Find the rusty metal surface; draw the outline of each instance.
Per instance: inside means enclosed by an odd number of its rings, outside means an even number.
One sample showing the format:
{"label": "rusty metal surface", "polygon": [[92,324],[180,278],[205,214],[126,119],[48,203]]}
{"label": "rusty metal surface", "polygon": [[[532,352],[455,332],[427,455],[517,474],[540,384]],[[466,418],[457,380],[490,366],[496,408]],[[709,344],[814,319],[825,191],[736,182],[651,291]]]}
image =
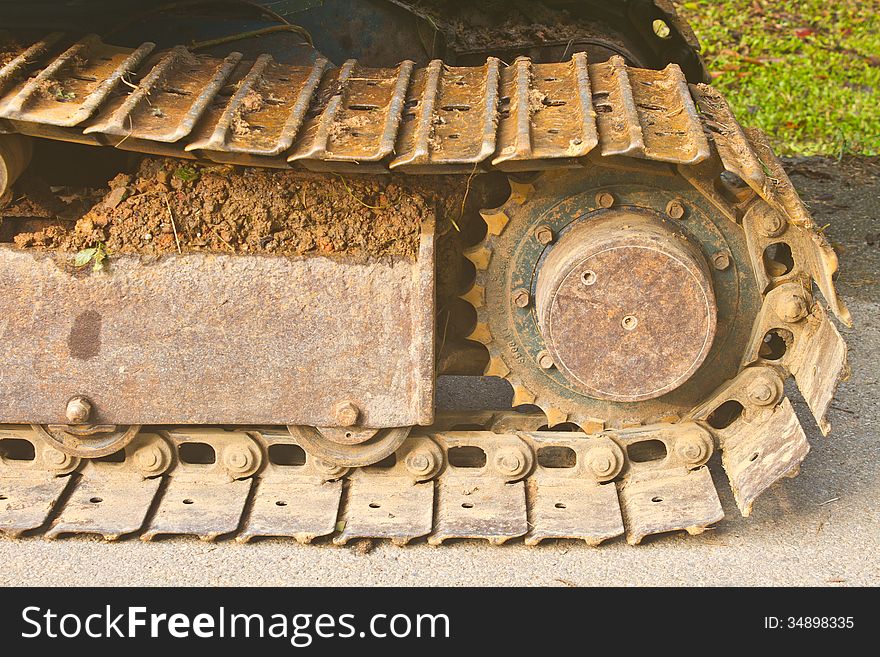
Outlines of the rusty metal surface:
{"label": "rusty metal surface", "polygon": [[[499,207],[481,213],[488,226],[486,238],[463,253],[475,266],[474,286],[460,296],[474,308],[478,320],[467,338],[485,344],[490,354],[484,375],[507,378],[513,389],[513,405],[533,404],[542,408],[551,426],[571,421],[589,432],[610,428],[682,418],[726,380],[737,373],[762,301],[751,270],[751,261],[742,229],[686,182],[632,160],[613,169],[598,161],[589,169],[545,172],[528,184],[514,184],[509,198]],[[586,283],[579,277],[590,268],[579,264],[585,238],[579,231],[598,230],[606,218],[620,233],[609,239],[605,256],[611,275]],[[643,217],[659,222],[663,231],[649,239],[650,249],[629,249],[649,255],[665,243],[676,244],[661,267],[640,266],[640,257],[625,263],[625,245],[614,242],[634,236]],[[566,369],[600,389],[617,376],[623,382],[614,391],[620,396],[670,387],[663,395],[617,404],[601,399]],[[562,338],[547,338],[548,291],[564,289],[558,312],[568,330]],[[709,264],[714,254],[723,254],[729,263],[723,269]],[[613,295],[594,295],[590,290],[607,288]],[[687,324],[702,330],[686,333]],[[669,270],[681,273],[666,280]],[[637,321],[624,327],[627,316]]]}
{"label": "rusty metal surface", "polygon": [[396,451],[394,464],[389,467],[364,468],[354,472],[350,478],[347,498],[340,522],[341,531],[333,542],[343,545],[355,538],[384,538],[401,545],[430,533],[433,525],[434,499],[435,495],[433,479],[440,471],[444,464],[444,454],[436,443],[428,436],[418,436],[410,439]]}
{"label": "rusty metal surface", "polygon": [[[247,517],[237,541],[246,542],[258,537],[291,537],[302,543],[310,543],[313,539],[334,533],[343,492],[342,478],[348,470],[323,463],[303,451],[301,456],[296,449],[299,445],[286,431],[263,431],[252,433],[266,451],[265,463],[259,477]],[[274,456],[277,449],[279,457]]]}
{"label": "rusty metal surface", "polygon": [[[220,432],[204,429],[177,430],[166,435],[177,449],[177,464],[171,473],[157,508],[142,536],[145,541],[161,535],[195,535],[203,540],[210,541],[238,530],[254,480],[253,475],[261,466],[264,457],[258,443],[245,432]],[[182,460],[181,446],[186,444],[208,445],[213,452],[213,461],[193,463]]]}
{"label": "rusty metal surface", "polygon": [[124,460],[118,462],[95,460],[85,460],[79,471],[79,477],[70,495],[46,534],[50,539],[67,534],[89,533],[100,534],[106,540],[116,540],[126,535],[140,532],[162,482],[162,474],[174,464],[171,447],[159,434],[143,433],[123,449]]}
{"label": "rusty metal surface", "polygon": [[[2,426],[0,430],[0,532],[15,537],[25,532],[43,527],[57,503],[74,479],[69,475],[79,466],[79,459],[63,453],[46,443],[27,426]],[[32,454],[22,454],[20,448],[24,441],[32,447]]]}
{"label": "rusty metal surface", "polygon": [[193,55],[183,47],[177,47],[163,55],[138,84],[117,98],[111,99],[102,112],[83,132],[87,134],[97,133],[121,137],[173,143],[190,134],[209,104],[225,83],[241,59],[241,53],[232,53],[222,60]]}
{"label": "rusty metal surface", "polygon": [[271,157],[278,156],[290,148],[303,123],[312,97],[329,63],[320,57],[312,67],[288,67],[277,64],[270,55],[263,55],[253,63],[247,73],[238,83],[238,88],[225,104],[220,97],[208,110],[200,131],[193,135],[193,141],[186,146],[186,151],[212,151],[250,154]]}
{"label": "rusty metal surface", "polygon": [[492,165],[503,170],[514,170],[536,159],[562,159],[566,161],[586,155],[597,145],[598,141],[590,85],[586,53],[576,53],[569,62],[554,64],[532,64],[528,58],[521,58],[501,71],[498,136],[498,143]]}
{"label": "rusty metal surface", "polygon": [[18,90],[14,89],[9,98],[0,100],[0,114],[5,118],[36,122],[65,127],[75,126],[92,117],[117,86],[140,65],[155,47],[153,43],[145,43],[135,50],[106,45],[95,35],[89,35],[72,46],[26,82]]}
{"label": "rusty metal surface", "polygon": [[405,97],[414,63],[408,61],[402,62],[397,69],[365,69],[352,60],[343,66],[333,88],[333,94],[320,114],[304,125],[301,136],[288,161],[304,160],[307,168],[322,169],[315,160],[322,161],[365,163],[379,162],[392,154],[402,114]]}
{"label": "rusty metal surface", "polygon": [[[765,363],[783,366],[794,375],[797,384],[824,435],[828,435],[831,428],[826,416],[838,383],[848,377],[847,346],[823,307],[797,281],[780,284],[767,294],[764,307],[756,320],[750,347],[744,357],[744,364]],[[775,351],[767,351],[767,341],[772,336],[776,341]]]}
{"label": "rusty metal surface", "polygon": [[680,386],[693,375],[708,355],[715,335],[717,313],[710,272],[698,248],[670,222],[664,222],[655,215],[624,209],[564,231],[541,265],[535,292],[535,313],[552,362],[539,363],[543,368],[558,367],[589,396],[607,400],[628,402],[656,398]]}
{"label": "rusty metal surface", "polygon": [[[692,97],[705,98],[702,86],[689,89],[677,64],[658,71],[628,67],[620,56],[588,66],[585,52],[575,52],[567,63],[533,65],[526,57],[507,65],[491,57],[483,67],[452,67],[437,59],[420,69],[406,60],[396,68],[368,69],[352,59],[336,70],[319,61],[312,68],[277,63],[268,54],[235,66],[241,57],[234,52],[224,60],[191,53],[181,46],[146,60],[150,43],[135,50],[107,46],[91,35],[54,60],[51,48],[34,44],[31,81],[12,86],[0,100],[0,118],[14,131],[86,143],[104,143],[128,150],[155,152],[163,144],[175,144],[171,152],[217,161],[277,167],[295,166],[344,172],[398,170],[414,173],[469,172],[495,165],[503,169],[524,170],[580,165],[597,144],[603,155],[622,155],[692,165],[711,157],[703,127],[719,123],[712,114],[699,115]],[[752,174],[761,144],[737,127],[731,139],[724,130],[714,132],[722,158],[736,168],[741,159]],[[790,210],[799,210],[786,185],[775,191],[752,176],[749,181]],[[48,95],[41,92],[60,81],[72,89]],[[7,79],[18,79],[21,66],[10,69]]]}
{"label": "rusty metal surface", "polygon": [[572,437],[570,433],[542,433],[534,432],[527,437],[537,456],[534,470],[527,483],[529,531],[524,540],[527,545],[536,545],[543,541],[562,538],[583,540],[589,545],[595,545],[625,533],[616,487],[612,482],[624,465],[624,455],[619,445],[608,437]]}
{"label": "rusty metal surface", "polygon": [[[328,534],[333,517],[337,543],[372,534],[402,543],[426,535],[431,544],[468,536],[498,543],[524,536],[528,543],[564,536],[597,542],[623,531],[634,544],[648,535],[677,530],[700,531],[723,516],[705,461],[718,444],[740,508],[748,514],[755,497],[780,478],[794,473],[808,448],[781,385],[792,372],[823,429],[834,386],[846,373],[846,346],[811,292],[815,283],[842,322],[850,317],[832,287],[837,258],[816,228],[761,134],[742,130],[710,89],[686,86],[678,68],[645,72],[613,59],[606,64],[565,63],[583,108],[586,77],[596,118],[596,151],[571,159],[562,150],[591,129],[580,114],[558,137],[535,150],[534,132],[549,115],[522,111],[523,88],[554,97],[555,73],[535,81],[538,66],[521,59],[510,69],[494,59],[476,68],[450,68],[437,59],[424,69],[363,69],[354,61],[320,75],[302,68],[300,85],[280,100],[265,143],[248,134],[237,152],[228,146],[247,96],[211,82],[192,86],[202,112],[186,112],[193,134],[168,145],[148,135],[128,138],[89,128],[116,103],[143,110],[139,71],[142,52],[111,48],[90,37],[60,56],[37,48],[30,82],[16,72],[0,103],[2,129],[58,139],[267,166],[302,166],[332,171],[359,170],[356,154],[375,154],[369,170],[396,168],[413,173],[474,173],[514,139],[520,170],[584,166],[542,189],[514,181],[507,203],[484,212],[488,237],[466,252],[478,274],[462,298],[478,312],[471,339],[489,347],[487,373],[512,382],[515,405],[536,404],[543,415],[479,415],[480,430],[445,421],[396,445],[394,466],[358,468],[350,472],[306,455],[300,484],[266,458],[273,441],[303,448],[296,439],[257,430],[171,429],[161,434],[176,447],[176,461],[143,536],[180,532],[210,539],[237,533],[244,539],[277,531],[304,541]],[[369,441],[373,428],[431,422],[433,383],[433,273],[433,242],[423,238],[418,262],[349,263],[245,257],[189,256],[152,262],[118,258],[106,278],[74,276],[55,260],[26,252],[0,251],[7,322],[2,358],[13,376],[2,381],[7,422],[64,423],[64,404],[74,395],[94,397],[95,423],[153,408],[137,422],[179,422],[182,408],[199,422],[259,422],[326,427],[339,443]],[[599,216],[620,204],[643,207],[676,223],[702,250],[720,309],[713,350],[685,385],[660,399],[616,405],[581,395],[544,357],[534,314],[536,277],[548,249],[574,219]],[[0,507],[0,524],[16,532],[38,527],[53,513],[65,514],[56,469],[37,459],[1,480],[25,505]],[[540,447],[579,441],[571,476],[541,464]],[[437,445],[437,473],[413,476],[407,451],[419,444]],[[320,487],[316,505],[289,517],[280,504],[296,488]],[[232,83],[253,90],[271,63],[263,58],[229,73]],[[360,149],[345,122],[350,112],[370,114],[369,148]],[[214,445],[213,464],[183,460],[186,444]],[[720,194],[722,169],[741,176],[750,188]],[[483,464],[461,464],[453,455],[468,447],[483,453]],[[584,431],[561,437],[543,428],[569,421]],[[42,448],[47,444],[27,427],[5,428]],[[766,331],[788,330],[781,357]],[[78,473],[86,491],[96,480],[91,462]],[[92,525],[111,538],[119,534],[111,519]],[[637,457],[649,442],[662,447],[662,456]],[[363,94],[377,100],[365,109],[346,105]],[[604,445],[620,460],[581,451]],[[728,403],[741,411],[726,423],[719,415]],[[503,100],[515,82],[518,113]],[[777,246],[790,249],[791,259],[768,255]],[[54,449],[66,471],[77,462]],[[597,476],[607,460],[619,472]],[[60,93],[39,93],[61,80]],[[271,75],[291,80],[280,65]],[[368,396],[356,387],[372,379]],[[103,76],[79,73],[91,66]]]}
{"label": "rusty metal surface", "polygon": [[[711,429],[719,440],[722,451],[722,462],[729,477],[738,507],[744,516],[750,515],[755,498],[780,479],[795,474],[799,465],[810,450],[805,435],[789,401],[783,394],[783,379],[773,365],[755,365],[745,369],[734,379],[720,389],[700,408],[695,410],[693,417]],[[732,409],[723,414],[724,406],[732,405]]]}
{"label": "rusty metal surface", "polygon": [[[142,261],[134,257],[115,257],[109,273],[77,274],[52,256],[0,248],[0,290],[7,319],[0,357],[5,367],[0,392],[4,400],[0,422],[66,425],[65,408],[72,395],[83,395],[94,405],[90,422],[99,424],[224,423],[337,426],[334,408],[339,401],[350,400],[360,408],[359,427],[398,427],[430,423],[433,413],[433,234],[426,228],[416,262],[401,258],[344,265],[325,257],[282,258],[195,254]],[[321,381],[320,393],[312,383]]]}
{"label": "rusty metal surface", "polygon": [[500,61],[490,57],[484,67],[450,67],[437,60],[433,61],[415,81],[406,100],[403,120],[396,148],[397,156],[388,167],[414,173],[444,171],[471,172],[495,152]]}

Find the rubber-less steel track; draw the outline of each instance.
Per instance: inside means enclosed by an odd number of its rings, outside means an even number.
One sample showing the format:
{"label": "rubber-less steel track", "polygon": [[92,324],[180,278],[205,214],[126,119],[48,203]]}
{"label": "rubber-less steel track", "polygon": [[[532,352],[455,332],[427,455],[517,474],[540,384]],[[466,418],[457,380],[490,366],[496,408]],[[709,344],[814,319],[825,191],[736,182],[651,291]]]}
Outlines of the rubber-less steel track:
{"label": "rubber-less steel track", "polygon": [[[0,435],[0,532],[96,533],[111,539],[129,535],[194,534],[203,538],[289,536],[305,542],[331,534],[339,544],[361,536],[403,543],[422,537],[435,544],[450,538],[485,538],[497,544],[521,536],[528,544],[554,538],[576,538],[592,544],[623,534],[635,544],[647,535],[681,529],[696,533],[724,517],[706,461],[719,449],[740,510],[748,515],[755,498],[781,477],[793,475],[810,447],[783,389],[784,378],[792,374],[824,433],[831,429],[825,417],[837,382],[846,375],[846,347],[813,290],[816,286],[838,319],[851,322],[832,284],[837,258],[815,226],[762,135],[741,130],[723,99],[708,86],[688,86],[676,65],[657,71],[628,68],[619,57],[591,65],[583,53],[562,64],[535,64],[521,58],[508,67],[491,58],[483,68],[454,68],[437,61],[422,69],[405,62],[395,69],[366,69],[353,60],[336,69],[321,60],[311,67],[282,66],[266,55],[253,62],[197,56],[181,48],[155,54],[151,43],[132,49],[109,46],[92,36],[70,45],[58,34],[26,47],[0,70],[0,131],[173,156],[264,166],[347,172],[462,173],[623,166],[646,161],[687,182],[743,235],[762,302],[739,372],[687,413],[643,426],[594,426],[523,384],[484,308],[503,301],[485,297],[494,244],[529,202],[529,186],[516,184],[504,206],[482,213],[489,229],[485,240],[466,253],[478,272],[475,286],[464,296],[481,314],[472,338],[486,344],[491,356],[487,374],[506,377],[514,384],[514,403],[541,405],[544,415],[509,413],[441,417],[434,426],[415,430],[391,458],[371,467],[343,469],[311,457],[285,429],[145,428],[113,459],[81,460],[58,451],[29,426],[3,426]],[[781,271],[766,260],[767,247],[782,244],[790,251],[792,264]],[[660,442],[664,453],[656,458],[630,458],[638,444]],[[737,176],[748,188],[741,195],[723,190],[723,172]],[[547,431],[549,425],[573,420],[588,432]],[[768,353],[763,345],[783,334],[783,353]]]}

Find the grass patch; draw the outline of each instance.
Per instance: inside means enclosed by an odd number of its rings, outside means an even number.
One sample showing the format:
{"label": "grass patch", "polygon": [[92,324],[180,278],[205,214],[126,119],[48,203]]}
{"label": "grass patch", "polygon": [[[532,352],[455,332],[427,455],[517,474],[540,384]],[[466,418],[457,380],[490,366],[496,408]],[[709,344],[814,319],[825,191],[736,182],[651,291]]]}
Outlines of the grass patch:
{"label": "grass patch", "polygon": [[679,11],[692,25],[701,42],[714,85],[724,93],[743,124],[759,127],[769,135],[777,151],[783,154],[816,154],[840,156],[847,153],[880,155],[880,0],[689,0],[676,2]]}

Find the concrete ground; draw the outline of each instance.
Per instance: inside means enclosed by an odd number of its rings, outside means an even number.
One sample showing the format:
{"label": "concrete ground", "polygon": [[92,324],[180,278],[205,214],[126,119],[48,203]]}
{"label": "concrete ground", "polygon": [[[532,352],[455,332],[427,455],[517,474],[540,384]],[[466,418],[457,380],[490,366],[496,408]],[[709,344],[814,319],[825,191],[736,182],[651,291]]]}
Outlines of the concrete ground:
{"label": "concrete ground", "polygon": [[[843,258],[839,287],[855,318],[855,330],[844,330],[853,370],[852,380],[842,385],[830,415],[835,428],[829,439],[822,438],[803,402],[793,397],[813,448],[796,479],[784,481],[760,498],[750,519],[739,518],[724,474],[714,462],[713,473],[728,519],[696,538],[680,533],[653,537],[635,548],[618,539],[595,549],[573,541],[530,547],[517,543],[498,548],[483,542],[461,542],[440,547],[417,544],[402,549],[382,542],[369,552],[326,545],[302,546],[289,540],[270,540],[244,545],[229,541],[211,544],[183,537],[150,543],[133,540],[111,545],[94,538],[0,540],[0,585],[72,586],[77,585],[505,585],[569,586],[586,585],[880,585],[880,404],[877,399],[880,362],[880,163],[861,160],[834,161],[797,159],[788,163],[793,179]],[[473,385],[465,395],[441,391],[440,402],[455,406],[475,394]],[[476,386],[497,399],[497,388],[484,381]]]}

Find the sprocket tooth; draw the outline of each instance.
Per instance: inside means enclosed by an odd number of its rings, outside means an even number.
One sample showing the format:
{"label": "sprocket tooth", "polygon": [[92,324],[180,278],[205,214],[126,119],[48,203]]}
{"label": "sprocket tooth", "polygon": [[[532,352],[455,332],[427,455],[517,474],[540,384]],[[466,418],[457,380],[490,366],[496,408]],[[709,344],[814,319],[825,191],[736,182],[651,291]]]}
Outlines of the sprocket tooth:
{"label": "sprocket tooth", "polygon": [[460,298],[466,301],[475,308],[482,308],[485,304],[485,288],[475,283],[466,293],[460,296]]}
{"label": "sprocket tooth", "polygon": [[514,392],[513,397],[512,406],[515,407],[523,405],[529,405],[534,404],[536,397],[534,393],[530,389],[523,385],[518,383],[512,383],[513,391]]}
{"label": "sprocket tooth", "polygon": [[492,254],[491,250],[487,248],[482,244],[476,244],[478,245],[464,249],[463,254],[477,269],[483,271],[488,269]]}
{"label": "sprocket tooth", "polygon": [[548,427],[552,429],[554,427],[567,422],[569,416],[566,412],[553,406],[543,409],[548,421]]}
{"label": "sprocket tooth", "polygon": [[466,337],[467,339],[477,341],[485,345],[489,345],[492,341],[492,336],[487,323],[483,322],[477,322],[472,332]]}
{"label": "sprocket tooth", "polygon": [[492,376],[504,378],[511,372],[509,368],[501,356],[491,356],[484,372],[484,376]]}
{"label": "sprocket tooth", "polygon": [[510,220],[510,216],[504,207],[493,209],[485,209],[480,211],[481,216],[487,225],[488,233],[499,237]]}
{"label": "sprocket tooth", "polygon": [[511,191],[508,201],[521,205],[527,202],[535,192],[535,185],[532,183],[519,182],[515,180],[508,178]]}

